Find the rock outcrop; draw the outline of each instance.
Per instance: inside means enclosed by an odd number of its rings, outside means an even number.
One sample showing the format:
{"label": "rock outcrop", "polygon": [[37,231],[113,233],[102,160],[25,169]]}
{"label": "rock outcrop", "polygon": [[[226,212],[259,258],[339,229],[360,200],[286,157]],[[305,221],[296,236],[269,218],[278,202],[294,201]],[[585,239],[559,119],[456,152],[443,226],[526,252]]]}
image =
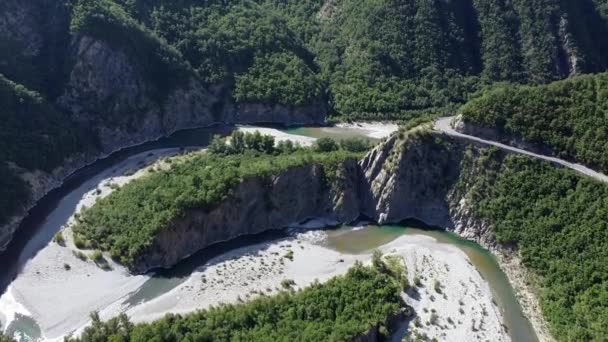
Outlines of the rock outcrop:
{"label": "rock outcrop", "polygon": [[276,176],[258,177],[244,180],[223,203],[211,211],[193,210],[180,219],[172,223],[158,235],[152,246],[135,264],[131,271],[142,273],[154,268],[169,267],[191,254],[217,242],[226,241],[244,235],[260,233],[264,231],[280,229],[313,218],[322,218],[331,222],[351,222],[358,217],[360,210],[357,198],[359,174],[356,161],[346,161],[339,168],[339,177],[333,181],[328,181],[324,167],[318,164],[314,164],[292,168]]}
{"label": "rock outcrop", "polygon": [[339,175],[332,184],[328,184],[322,165],[313,164],[290,169],[272,177],[259,177],[244,180],[227,199],[211,211],[193,210],[169,225],[156,237],[152,246],[136,261],[132,272],[143,273],[155,268],[169,268],[180,260],[215,243],[232,239],[242,235],[256,234],[268,230],[278,230],[314,217],[337,223],[351,222],[362,216],[369,218],[381,224],[399,223],[412,218],[428,225],[452,230],[463,236],[490,246],[495,242],[491,227],[488,223],[476,217],[467,200],[470,187],[477,171],[473,169],[471,161],[480,156],[480,147],[471,145],[467,142],[437,133],[425,131],[414,131],[395,135],[371,151],[359,162],[344,162],[339,169]]}
{"label": "rock outcrop", "polygon": [[422,222],[427,225],[451,230],[466,238],[476,241],[487,247],[492,247],[495,243],[491,225],[475,215],[472,204],[467,201],[473,179],[483,170],[476,170],[471,167],[472,161],[480,156],[481,146],[473,145],[467,141],[434,132],[414,131],[393,136],[388,141],[372,150],[360,163],[363,178],[361,204],[363,214],[381,224],[398,223],[412,219]]}
{"label": "rock outcrop", "polygon": [[301,108],[288,108],[280,105],[260,104],[246,104],[238,106],[233,103],[226,84],[205,87],[191,71],[185,71],[186,76],[176,84],[160,85],[167,88],[159,92],[159,84],[149,81],[152,76],[141,67],[142,62],[125,48],[85,33],[71,35],[69,29],[70,19],[69,10],[61,3],[48,0],[19,1],[8,0],[0,3],[0,71],[16,81],[51,97],[47,99],[74,121],[92,131],[97,145],[95,149],[66,157],[64,163],[51,172],[13,168],[30,186],[30,200],[5,224],[0,227],[0,252],[6,248],[18,226],[31,207],[46,194],[62,184],[63,180],[73,172],[97,159],[123,148],[154,140],[179,130],[216,124],[265,123],[287,125],[324,124],[328,106],[322,100]]}
{"label": "rock outcrop", "polygon": [[384,144],[370,152],[361,162],[362,171],[368,194],[362,198],[365,204],[364,214],[372,218],[380,224],[389,223],[397,223],[410,218],[421,220],[427,224],[434,226],[453,228],[454,224],[449,213],[448,192],[452,185],[458,180],[459,172],[459,158],[463,147],[449,140],[442,140],[441,144],[437,143],[435,135],[419,132],[401,139],[397,136],[393,136]]}

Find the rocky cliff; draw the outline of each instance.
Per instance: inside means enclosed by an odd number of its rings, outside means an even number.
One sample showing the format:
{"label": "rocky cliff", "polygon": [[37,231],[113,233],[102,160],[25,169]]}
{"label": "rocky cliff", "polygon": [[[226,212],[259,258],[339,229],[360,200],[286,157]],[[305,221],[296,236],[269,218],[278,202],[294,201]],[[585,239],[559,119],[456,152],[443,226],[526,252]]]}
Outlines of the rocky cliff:
{"label": "rocky cliff", "polygon": [[[47,193],[61,184],[68,175],[96,159],[122,148],[157,139],[182,129],[208,126],[218,123],[269,123],[287,125],[324,123],[327,110],[326,105],[320,102],[304,107],[288,107],[259,103],[236,106],[228,91],[229,84],[203,85],[194,72],[186,66],[179,70],[165,69],[162,60],[150,64],[155,57],[129,44],[117,44],[109,36],[85,30],[70,33],[70,11],[63,2],[44,0],[22,1],[8,0],[0,2],[0,72],[14,81],[38,92],[78,127],[89,133],[94,144],[82,144],[82,153],[65,155],[65,161],[52,170],[27,169],[0,155],[0,163],[15,165],[11,169],[29,188],[29,200],[19,205],[20,209],[7,220],[0,220],[0,252],[5,249],[28,210]],[[162,42],[137,26],[130,30],[121,28],[139,42],[145,41],[146,46],[153,51],[162,50]],[[177,58],[170,50],[167,56]],[[43,126],[40,134],[48,134]]]}
{"label": "rocky cliff", "polygon": [[359,170],[355,161],[346,161],[339,168],[339,176],[330,184],[323,166],[315,164],[292,168],[278,175],[252,178],[244,180],[223,203],[211,211],[193,210],[180,219],[172,223],[156,237],[152,246],[135,264],[131,271],[141,273],[157,267],[169,267],[185,257],[212,244],[232,239],[242,235],[254,234],[269,230],[279,229],[313,218],[322,218],[330,222],[351,222],[359,216],[358,190]]}
{"label": "rocky cliff", "polygon": [[454,231],[465,238],[471,239],[489,247],[494,246],[494,239],[490,225],[482,219],[476,216],[468,200],[470,191],[475,190],[470,186],[477,173],[484,171],[473,169],[474,161],[480,157],[480,152],[483,147],[471,144],[467,141],[434,132],[419,130],[395,135],[369,153],[360,163],[363,184],[361,201],[362,213],[381,224],[402,222],[409,219],[414,219],[430,226],[434,226]]}
{"label": "rocky cliff", "polygon": [[364,214],[381,224],[402,222],[409,219],[414,219],[428,225],[451,230],[466,238],[476,241],[487,247],[495,245],[491,225],[475,215],[472,205],[469,200],[474,178],[484,170],[478,170],[473,167],[475,160],[479,158],[483,146],[474,145],[467,141],[430,131],[417,130],[396,135],[370,152],[360,163],[363,179],[361,205]]}
{"label": "rocky cliff", "polygon": [[169,224],[155,239],[152,247],[140,257],[131,271],[141,273],[157,267],[170,267],[187,256],[212,244],[240,236],[278,229],[313,218],[320,218],[337,223],[351,222],[362,215],[382,224],[403,222],[408,219],[414,219],[429,225],[456,231],[463,236],[491,246],[494,240],[490,225],[475,216],[467,200],[476,173],[480,171],[473,168],[474,160],[480,157],[481,148],[460,140],[434,132],[420,130],[398,133],[371,151],[360,162],[349,161],[341,165],[339,175],[333,184],[327,184],[324,167],[314,164],[290,169],[276,176],[245,179],[224,202],[211,211],[193,210],[178,220]]}

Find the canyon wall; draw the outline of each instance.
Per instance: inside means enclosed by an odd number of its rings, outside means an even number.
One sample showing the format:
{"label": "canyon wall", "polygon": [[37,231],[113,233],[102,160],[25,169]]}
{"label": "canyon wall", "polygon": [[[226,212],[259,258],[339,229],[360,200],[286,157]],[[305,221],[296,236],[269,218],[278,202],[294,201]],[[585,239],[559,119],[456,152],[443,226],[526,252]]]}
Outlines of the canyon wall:
{"label": "canyon wall", "polygon": [[173,222],[156,237],[152,245],[136,262],[131,271],[138,273],[142,273],[154,268],[172,266],[180,260],[214,243],[230,240],[239,236],[260,233],[264,231],[280,229],[313,218],[321,218],[328,222],[342,223],[354,221],[359,215],[360,210],[358,199],[359,169],[356,161],[346,161],[340,165],[337,177],[328,177],[323,166],[319,164],[314,164],[291,168],[278,175],[246,179],[233,191],[231,196],[211,211],[192,210],[181,218]]}
{"label": "canyon wall", "polygon": [[478,170],[473,169],[472,160],[479,157],[481,148],[460,140],[431,131],[414,131],[397,133],[372,150],[358,164],[353,161],[343,163],[339,169],[340,175],[332,184],[328,183],[323,167],[315,164],[294,168],[272,177],[259,177],[244,180],[225,201],[211,211],[193,210],[180,219],[170,223],[157,237],[152,246],[140,257],[132,271],[136,273],[142,273],[158,267],[171,267],[180,260],[214,243],[232,239],[239,236],[279,229],[317,217],[335,223],[349,223],[362,216],[381,224],[398,223],[408,219],[414,219],[429,225],[445,228],[488,246],[492,245],[494,240],[490,225],[475,216],[467,200],[469,189],[468,183],[473,181]]}
{"label": "canyon wall", "polygon": [[[82,144],[82,152],[66,156],[63,163],[52,170],[25,169],[0,155],[0,163],[11,165],[10,170],[23,180],[29,189],[29,200],[20,204],[20,209],[5,222],[0,222],[0,252],[5,250],[22,220],[39,199],[62,183],[70,174],[97,159],[123,148],[154,140],[180,130],[217,124],[242,124],[264,123],[286,125],[303,125],[324,124],[328,105],[320,99],[301,108],[261,103],[235,104],[229,90],[230,84],[224,81],[214,85],[203,85],[190,68],[186,67],[163,74],[162,68],[150,68],[148,59],[154,58],[130,46],[118,44],[109,38],[83,32],[70,33],[70,11],[64,4],[48,0],[17,1],[7,0],[0,3],[0,73],[22,85],[41,94],[47,102],[65,115],[65,120],[73,121],[91,135],[92,144]],[[159,41],[151,39],[144,43],[161,50]],[[143,32],[136,32],[142,39],[149,39]]]}

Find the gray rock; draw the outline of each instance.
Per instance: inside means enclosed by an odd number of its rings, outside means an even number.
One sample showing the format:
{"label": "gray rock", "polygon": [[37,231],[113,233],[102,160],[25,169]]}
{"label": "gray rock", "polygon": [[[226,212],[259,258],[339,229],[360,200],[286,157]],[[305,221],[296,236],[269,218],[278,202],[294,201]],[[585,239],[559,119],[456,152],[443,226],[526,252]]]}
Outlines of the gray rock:
{"label": "gray rock", "polygon": [[321,165],[315,164],[292,168],[276,176],[268,177],[258,177],[244,180],[225,201],[213,210],[192,210],[182,218],[172,223],[156,237],[150,249],[141,256],[132,270],[137,273],[143,273],[151,269],[161,267],[166,268],[172,266],[180,260],[212,244],[233,239],[239,236],[260,233],[264,231],[284,228],[291,224],[298,223],[313,218],[322,218],[330,221],[347,222],[355,220],[360,212],[357,199],[357,166],[355,161],[344,163],[341,167],[342,176],[335,185],[326,183],[325,170]]}

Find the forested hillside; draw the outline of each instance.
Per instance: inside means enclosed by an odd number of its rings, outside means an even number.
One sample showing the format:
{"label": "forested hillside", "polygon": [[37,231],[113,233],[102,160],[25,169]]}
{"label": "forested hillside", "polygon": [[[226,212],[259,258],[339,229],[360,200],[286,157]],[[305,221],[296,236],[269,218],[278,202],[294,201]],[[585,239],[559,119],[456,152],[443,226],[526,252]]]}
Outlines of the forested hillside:
{"label": "forested hillside", "polygon": [[94,141],[85,134],[86,130],[73,124],[67,115],[60,113],[39,94],[9,80],[0,74],[0,103],[2,104],[0,126],[0,188],[3,192],[0,198],[0,223],[5,222],[15,210],[28,200],[30,194],[27,186],[17,175],[20,169],[51,171],[62,163],[66,157],[86,152],[94,145]]}
{"label": "forested hillside", "polygon": [[482,94],[459,109],[465,121],[479,126],[496,128],[506,135],[515,135],[529,142],[549,147],[558,157],[576,161],[608,174],[608,74],[603,74],[581,76],[541,86],[518,86],[510,85],[500,86]]}
{"label": "forested hillside", "polygon": [[505,156],[495,150],[488,150],[473,163],[465,163],[466,167],[478,170],[468,186],[472,190],[470,202],[475,204],[475,213],[494,225],[497,239],[504,244],[516,243],[521,253],[523,264],[538,276],[541,302],[543,313],[551,326],[553,334],[559,341],[603,341],[608,334],[608,260],[605,251],[608,246],[608,185],[577,175],[574,171],[557,168],[547,163],[520,156]]}
{"label": "forested hillside", "polygon": [[[64,163],[64,159],[90,150],[94,156],[185,128],[220,122],[320,123],[328,116],[349,119],[402,119],[447,113],[469,99],[472,93],[498,82],[545,83],[577,74],[603,71],[608,67],[607,4],[599,0],[450,0],[302,0],[178,0],[8,0],[0,2],[0,74],[4,75],[2,82],[36,96],[43,111],[3,97],[1,116],[6,125],[2,143],[11,147],[0,156],[3,187],[19,200],[0,204],[0,224],[4,224],[24,203],[29,186],[19,179],[24,170],[49,170]],[[9,123],[16,114],[24,121],[35,122],[38,115],[52,113],[32,132],[50,142],[42,149],[40,139],[23,144],[24,136],[5,133],[26,130],[25,123]],[[90,141],[79,141],[85,126]],[[39,160],[43,165],[29,163],[20,159]],[[47,147],[54,147],[47,156]]]}
{"label": "forested hillside", "polygon": [[[236,101],[279,101],[286,104],[298,104],[319,95],[319,89],[325,89],[335,115],[366,118],[407,117],[428,111],[445,110],[466,99],[471,92],[497,81],[541,83],[564,78],[573,73],[604,71],[608,63],[608,43],[601,38],[608,32],[606,23],[601,14],[605,4],[596,6],[589,0],[580,1],[538,0],[445,1],[409,0],[282,1],[272,0],[246,1],[213,1],[202,4],[196,1],[163,1],[114,0],[123,4],[129,13],[177,48],[207,82],[235,79]],[[299,72],[283,72],[291,69],[300,63]],[[264,60],[264,74],[256,65]],[[286,95],[282,98],[275,95],[279,90]]]}

